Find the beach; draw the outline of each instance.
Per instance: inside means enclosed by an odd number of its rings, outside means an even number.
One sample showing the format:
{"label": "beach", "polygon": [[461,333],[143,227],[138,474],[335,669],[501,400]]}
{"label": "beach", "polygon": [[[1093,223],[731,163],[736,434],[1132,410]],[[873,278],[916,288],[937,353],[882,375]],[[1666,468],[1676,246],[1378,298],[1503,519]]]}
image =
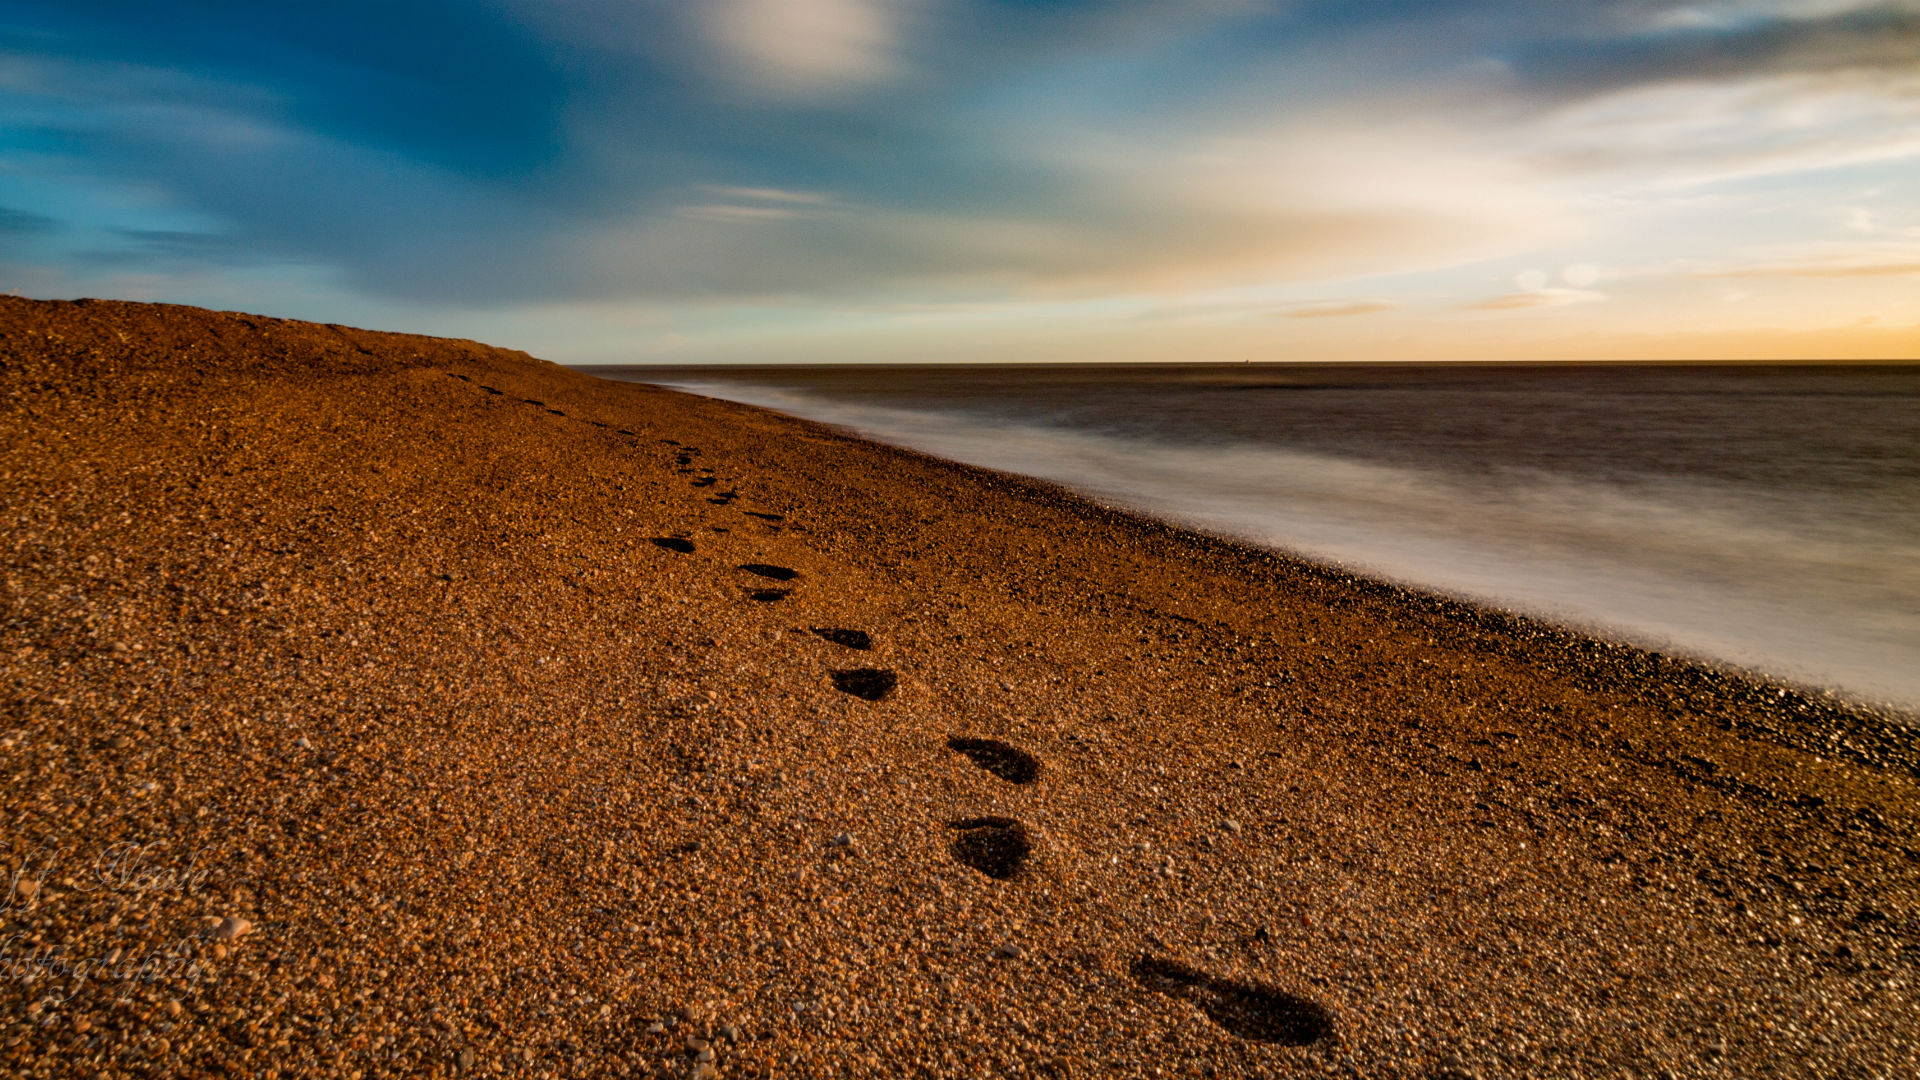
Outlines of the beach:
{"label": "beach", "polygon": [[0,929],[0,1063],[23,1076],[1349,1076],[1386,1077],[1905,1076],[1920,1070],[1920,860],[1912,722],[1157,523],[1021,478],[953,464],[748,406],[593,377],[481,344],[165,306],[0,298],[0,506],[5,507],[0,742],[7,852]]}

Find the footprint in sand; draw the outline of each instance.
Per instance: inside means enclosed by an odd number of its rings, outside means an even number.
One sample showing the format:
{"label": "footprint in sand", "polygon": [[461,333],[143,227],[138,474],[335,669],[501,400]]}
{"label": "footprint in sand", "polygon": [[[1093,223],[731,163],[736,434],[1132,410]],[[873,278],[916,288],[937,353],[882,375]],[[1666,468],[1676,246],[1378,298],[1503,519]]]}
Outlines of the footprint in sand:
{"label": "footprint in sand", "polygon": [[1200,1007],[1217,1025],[1239,1038],[1302,1047],[1328,1037],[1333,1031],[1332,1017],[1323,1007],[1311,1001],[1268,988],[1213,977],[1170,960],[1143,956],[1130,965],[1131,976],[1147,989],[1170,996],[1183,997]]}
{"label": "footprint in sand", "polygon": [[791,594],[792,589],[763,589],[749,592],[749,598],[758,602],[776,602]]}
{"label": "footprint in sand", "polygon": [[505,392],[493,387],[479,384],[479,388],[490,395],[499,396],[503,396]]}
{"label": "footprint in sand", "polygon": [[709,476],[702,477],[691,482],[691,486],[697,488],[703,488],[712,486],[717,483],[717,478]]}
{"label": "footprint in sand", "polygon": [[823,627],[812,627],[811,632],[824,640],[855,650],[871,650],[871,639],[868,633],[860,630]]}
{"label": "footprint in sand", "polygon": [[694,545],[690,540],[678,537],[657,537],[650,540],[653,544],[664,549],[688,555],[694,551]]}
{"label": "footprint in sand", "polygon": [[748,516],[769,522],[780,522],[784,521],[784,516],[780,514],[748,511],[743,512]]}
{"label": "footprint in sand", "polygon": [[957,832],[950,849],[956,860],[996,880],[1010,880],[1021,872],[1032,850],[1031,840],[1025,826],[1017,820],[1003,817],[977,817],[955,820],[947,824]]}
{"label": "footprint in sand", "polygon": [[1017,786],[1027,784],[1038,778],[1041,764],[1033,755],[1007,743],[996,740],[955,736],[949,739],[947,747],[967,756],[977,766]]}
{"label": "footprint in sand", "polygon": [[798,571],[793,569],[769,564],[750,563],[742,565],[738,569],[754,575],[777,581],[791,581],[800,576]]}
{"label": "footprint in sand", "polygon": [[892,692],[897,683],[897,676],[892,670],[864,668],[831,671],[831,679],[836,688],[850,695],[871,701],[880,701]]}

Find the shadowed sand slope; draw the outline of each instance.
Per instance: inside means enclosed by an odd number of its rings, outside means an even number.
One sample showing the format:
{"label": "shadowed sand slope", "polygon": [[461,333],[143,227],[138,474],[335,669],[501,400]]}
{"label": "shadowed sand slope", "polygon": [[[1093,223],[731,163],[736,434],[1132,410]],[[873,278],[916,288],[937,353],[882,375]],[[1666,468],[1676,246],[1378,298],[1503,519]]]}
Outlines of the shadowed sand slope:
{"label": "shadowed sand slope", "polygon": [[1918,1064],[1913,740],[1878,719],[1667,660],[1416,596],[1114,514],[1041,486],[938,462],[741,406],[589,378],[515,353],[471,344],[159,306],[0,300],[0,797],[7,876],[0,920],[0,1063],[10,1075],[1082,1076],[1900,1076]]}

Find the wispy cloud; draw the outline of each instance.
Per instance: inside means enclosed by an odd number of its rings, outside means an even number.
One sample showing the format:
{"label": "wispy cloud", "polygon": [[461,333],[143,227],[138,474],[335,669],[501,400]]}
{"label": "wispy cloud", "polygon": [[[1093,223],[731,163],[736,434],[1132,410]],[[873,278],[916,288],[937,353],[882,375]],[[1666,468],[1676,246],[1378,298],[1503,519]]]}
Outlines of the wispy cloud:
{"label": "wispy cloud", "polygon": [[1598,302],[1608,299],[1606,294],[1596,291],[1566,288],[1544,288],[1539,290],[1506,294],[1471,302],[1461,305],[1462,310],[1477,311],[1507,311]]}
{"label": "wispy cloud", "polygon": [[727,204],[684,205],[676,210],[677,216],[697,220],[748,223],[756,223],[791,220],[801,216],[803,212],[792,207]]}
{"label": "wispy cloud", "polygon": [[1283,317],[1297,319],[1337,318],[1371,314],[1392,310],[1399,306],[1395,303],[1378,300],[1350,300],[1309,303],[1286,309],[1280,313]]}
{"label": "wispy cloud", "polygon": [[1736,278],[1863,278],[1920,275],[1920,258],[1909,262],[1773,264],[1698,273],[1694,276],[1707,279]]}
{"label": "wispy cloud", "polygon": [[707,30],[728,59],[731,75],[754,88],[777,95],[807,97],[872,83],[896,72],[896,46],[910,0],[703,0]]}
{"label": "wispy cloud", "polygon": [[831,200],[823,193],[774,188],[715,185],[704,185],[703,190],[722,198],[754,202],[792,204],[807,206],[822,205]]}

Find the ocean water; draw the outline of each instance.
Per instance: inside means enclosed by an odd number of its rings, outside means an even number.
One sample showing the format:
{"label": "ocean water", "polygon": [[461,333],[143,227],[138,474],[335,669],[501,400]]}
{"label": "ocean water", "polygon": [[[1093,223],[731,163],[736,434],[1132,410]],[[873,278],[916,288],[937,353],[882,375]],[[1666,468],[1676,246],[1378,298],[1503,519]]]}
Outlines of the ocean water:
{"label": "ocean water", "polygon": [[625,368],[599,372],[771,408],[951,459],[1056,481],[1099,500],[1367,573],[1910,712],[1920,707],[1920,366],[1163,366]]}

